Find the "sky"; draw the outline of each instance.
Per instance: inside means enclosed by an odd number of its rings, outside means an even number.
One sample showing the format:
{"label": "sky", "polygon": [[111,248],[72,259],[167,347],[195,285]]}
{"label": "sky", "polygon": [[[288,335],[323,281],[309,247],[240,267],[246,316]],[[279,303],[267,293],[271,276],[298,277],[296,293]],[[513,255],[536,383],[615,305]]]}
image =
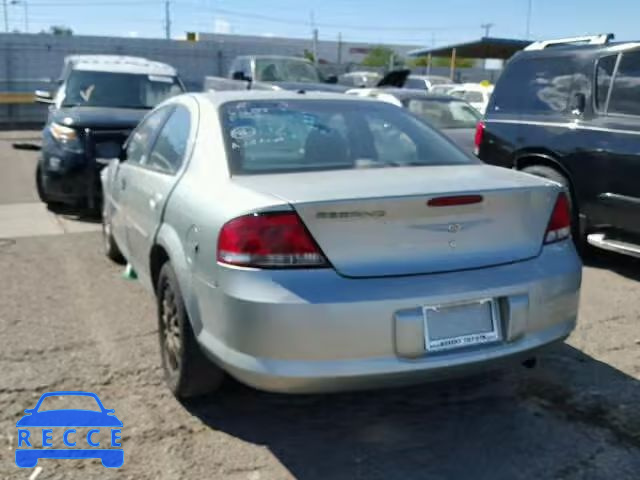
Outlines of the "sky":
{"label": "sky", "polygon": [[[340,33],[344,41],[358,41],[426,46],[445,45],[478,38],[485,34],[481,24],[491,24],[490,36],[522,39],[526,37],[528,4],[531,3],[530,38],[537,39],[614,32],[618,40],[637,39],[637,20],[640,16],[640,0],[451,0],[170,0],[172,38],[184,38],[187,31],[193,31],[273,36],[311,37],[312,20],[318,29],[320,39],[335,40]],[[25,1],[27,5],[30,33],[45,30],[52,25],[70,26],[75,34],[161,38],[165,36],[165,0],[8,0],[9,31],[25,31]],[[0,16],[0,29],[5,26]]]}

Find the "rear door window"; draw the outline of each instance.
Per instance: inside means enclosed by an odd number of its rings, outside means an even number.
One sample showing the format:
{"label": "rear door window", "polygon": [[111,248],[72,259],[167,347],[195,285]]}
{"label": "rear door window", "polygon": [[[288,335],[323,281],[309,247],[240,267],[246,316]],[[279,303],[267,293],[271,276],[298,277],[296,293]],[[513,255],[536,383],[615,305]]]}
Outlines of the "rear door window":
{"label": "rear door window", "polygon": [[524,59],[516,60],[510,64],[502,75],[494,93],[490,111],[504,113],[547,113],[562,112],[567,109],[570,92],[574,81],[573,64],[570,57],[553,57],[554,58]]}
{"label": "rear door window", "polygon": [[134,164],[144,163],[148,150],[152,143],[158,130],[163,123],[171,109],[168,107],[163,107],[157,111],[153,112],[147,117],[142,122],[133,132],[127,142],[126,147],[126,151],[127,163]]}
{"label": "rear door window", "polygon": [[640,115],[640,51],[623,54],[615,77],[607,113],[614,113],[630,115]]}
{"label": "rear door window", "polygon": [[149,168],[165,173],[172,174],[177,172],[180,168],[183,162],[187,150],[190,131],[191,120],[189,111],[184,107],[179,104],[164,125],[145,164]]}

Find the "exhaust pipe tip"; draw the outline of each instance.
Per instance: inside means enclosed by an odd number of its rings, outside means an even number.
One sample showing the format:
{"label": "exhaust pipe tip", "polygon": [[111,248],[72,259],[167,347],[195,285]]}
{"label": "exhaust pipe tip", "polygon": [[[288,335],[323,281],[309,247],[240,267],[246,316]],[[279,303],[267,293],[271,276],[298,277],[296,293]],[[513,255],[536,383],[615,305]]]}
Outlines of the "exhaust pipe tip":
{"label": "exhaust pipe tip", "polygon": [[522,364],[524,367],[528,369],[532,369],[536,367],[537,365],[537,359],[536,357],[532,357],[523,361]]}

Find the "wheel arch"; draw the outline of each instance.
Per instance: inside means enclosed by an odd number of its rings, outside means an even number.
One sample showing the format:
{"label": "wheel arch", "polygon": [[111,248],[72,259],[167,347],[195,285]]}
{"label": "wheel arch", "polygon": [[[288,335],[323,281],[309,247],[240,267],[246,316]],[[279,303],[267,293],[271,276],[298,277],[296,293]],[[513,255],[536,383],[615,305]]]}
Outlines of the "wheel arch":
{"label": "wheel arch", "polygon": [[557,160],[557,155],[549,151],[541,150],[539,151],[523,151],[516,154],[513,163],[514,167],[518,170],[522,170],[527,167],[534,166],[544,166],[555,170],[566,178],[569,184],[570,192],[573,198],[574,202],[577,202],[578,197],[571,173],[562,163]]}
{"label": "wheel arch", "polygon": [[176,275],[181,294],[189,317],[196,334],[200,332],[202,326],[199,313],[198,305],[192,290],[192,280],[191,269],[187,261],[187,257],[182,242],[176,230],[167,223],[163,223],[157,233],[154,244],[150,251],[149,265],[150,271],[150,279],[152,283],[153,292],[156,293],[158,279],[162,266],[165,262],[170,261]]}

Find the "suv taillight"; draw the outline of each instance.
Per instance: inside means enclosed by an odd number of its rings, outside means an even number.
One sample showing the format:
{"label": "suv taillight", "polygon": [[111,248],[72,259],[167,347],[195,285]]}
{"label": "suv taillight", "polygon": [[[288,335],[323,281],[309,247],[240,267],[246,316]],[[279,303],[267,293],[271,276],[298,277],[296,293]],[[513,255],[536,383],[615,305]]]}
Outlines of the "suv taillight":
{"label": "suv taillight", "polygon": [[295,212],[280,212],[277,213],[252,214],[236,218],[226,223],[221,229],[218,240],[217,258],[220,263],[238,266],[265,268],[324,267],[330,266],[325,257],[298,216]]}
{"label": "suv taillight", "polygon": [[483,121],[479,121],[476,126],[476,128],[474,140],[475,149],[474,150],[474,154],[477,155],[479,154],[480,145],[481,145],[483,139],[485,128],[485,124]]}
{"label": "suv taillight", "polygon": [[570,237],[571,233],[571,215],[568,200],[566,194],[563,192],[558,195],[548,226],[545,235],[545,244],[548,244],[560,241]]}

